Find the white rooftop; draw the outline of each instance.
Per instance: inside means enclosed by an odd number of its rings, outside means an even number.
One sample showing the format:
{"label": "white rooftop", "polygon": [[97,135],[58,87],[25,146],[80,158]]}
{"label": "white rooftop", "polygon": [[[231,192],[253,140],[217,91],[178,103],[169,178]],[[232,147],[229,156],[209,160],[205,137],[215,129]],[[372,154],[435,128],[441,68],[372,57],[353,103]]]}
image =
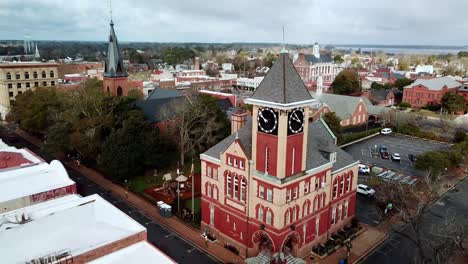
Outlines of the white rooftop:
{"label": "white rooftop", "polygon": [[87,264],[137,264],[146,263],[150,264],[154,263],[154,264],[177,263],[174,261],[158,249],[154,247],[146,242],[140,242],[127,247],[122,249],[115,252],[92,261]]}
{"label": "white rooftop", "polygon": [[426,87],[430,90],[441,90],[445,85],[448,89],[453,88],[461,86],[461,83],[456,81],[452,78],[448,77],[439,77],[441,78],[423,79],[418,79],[413,83],[409,85],[404,87],[405,88],[411,88],[418,85],[422,85]]}
{"label": "white rooftop", "polygon": [[45,162],[33,164],[29,166],[22,167],[15,169],[7,169],[0,171],[0,202],[4,202],[52,190],[72,185],[76,183],[70,179],[67,172],[60,161],[54,160],[49,164]]}
{"label": "white rooftop", "polygon": [[[145,228],[102,198],[98,195],[93,195],[83,198],[77,195],[70,195],[38,204],[0,215],[0,220],[3,224],[0,228],[0,249],[1,263],[24,263],[33,259],[44,257],[60,251],[69,251],[73,257],[146,230]],[[18,215],[26,212],[31,221],[21,224],[12,224],[19,219]]]}
{"label": "white rooftop", "polygon": [[17,153],[21,154],[24,158],[28,160],[32,163],[39,163],[44,161],[32,152],[27,149],[19,149],[13,146],[10,146],[5,143],[0,139],[0,152],[10,152]]}

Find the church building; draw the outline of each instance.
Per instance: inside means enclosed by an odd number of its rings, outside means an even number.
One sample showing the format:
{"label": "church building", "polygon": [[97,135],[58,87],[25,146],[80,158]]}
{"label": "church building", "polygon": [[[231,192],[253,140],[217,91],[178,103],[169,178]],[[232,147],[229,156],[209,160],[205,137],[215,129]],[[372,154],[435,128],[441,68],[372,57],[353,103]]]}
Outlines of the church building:
{"label": "church building", "polygon": [[236,123],[231,135],[214,146],[201,155],[202,181],[202,198],[201,202],[202,218],[201,227],[203,231],[220,243],[236,249],[245,258],[274,258],[278,253],[282,253],[289,259],[302,258],[310,254],[311,250],[350,223],[355,213],[355,201],[358,170],[358,162],[336,145],[336,137],[321,118],[311,124],[308,117],[312,107],[318,103],[309,93],[287,53],[283,51],[273,66],[247,103],[253,105],[253,117],[251,122],[239,122],[240,115],[233,119]]}
{"label": "church building", "polygon": [[128,96],[128,75],[125,69],[123,62],[122,57],[118,43],[117,37],[114,30],[114,24],[111,19],[110,26],[110,32],[108,46],[107,56],[105,62],[105,70],[103,76],[103,88],[106,93],[110,95],[117,96]]}

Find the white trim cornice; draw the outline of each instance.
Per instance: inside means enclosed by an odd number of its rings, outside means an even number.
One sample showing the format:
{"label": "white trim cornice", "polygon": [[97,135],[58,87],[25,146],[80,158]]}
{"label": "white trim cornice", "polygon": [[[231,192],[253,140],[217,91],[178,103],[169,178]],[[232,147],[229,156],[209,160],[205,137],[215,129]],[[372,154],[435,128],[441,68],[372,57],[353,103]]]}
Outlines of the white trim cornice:
{"label": "white trim cornice", "polygon": [[311,106],[319,103],[320,102],[315,99],[313,99],[295,102],[285,104],[281,103],[265,101],[256,99],[249,98],[245,100],[245,104],[249,104],[256,105],[266,107],[271,107],[276,109],[285,110],[294,109],[292,108]]}

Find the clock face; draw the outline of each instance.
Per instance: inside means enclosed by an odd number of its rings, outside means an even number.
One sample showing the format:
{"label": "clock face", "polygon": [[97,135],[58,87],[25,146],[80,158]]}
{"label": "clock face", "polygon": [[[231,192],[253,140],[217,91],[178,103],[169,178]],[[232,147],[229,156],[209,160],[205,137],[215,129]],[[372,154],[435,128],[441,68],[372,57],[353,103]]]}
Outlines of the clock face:
{"label": "clock face", "polygon": [[258,110],[258,129],[265,133],[275,133],[277,132],[278,120],[278,113],[272,109],[270,108],[263,108]]}
{"label": "clock face", "polygon": [[304,113],[303,109],[297,108],[293,110],[288,114],[288,134],[296,134],[302,132],[304,127]]}

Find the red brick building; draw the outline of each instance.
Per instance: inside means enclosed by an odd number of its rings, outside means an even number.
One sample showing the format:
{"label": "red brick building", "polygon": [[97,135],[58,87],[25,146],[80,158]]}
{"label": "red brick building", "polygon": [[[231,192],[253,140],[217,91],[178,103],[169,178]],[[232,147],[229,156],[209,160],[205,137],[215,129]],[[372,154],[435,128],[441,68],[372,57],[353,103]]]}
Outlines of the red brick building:
{"label": "red brick building", "polygon": [[[202,217],[201,228],[220,243],[236,248],[242,256],[251,258],[272,257],[279,252],[283,252],[288,260],[308,255],[314,247],[324,242],[333,234],[349,223],[354,214],[357,177],[357,162],[348,154],[336,146],[336,138],[325,123],[321,120],[309,124],[310,105],[316,103],[307,90],[287,54],[282,53],[251,98],[245,101],[253,106],[253,120],[201,155],[202,181],[202,199],[201,203]],[[246,121],[239,120],[243,115],[232,119],[237,128]]]}
{"label": "red brick building", "polygon": [[466,83],[461,86],[460,87],[457,92],[457,94],[458,94],[464,97],[466,101],[466,105],[468,106],[468,83]]}
{"label": "red brick building", "polygon": [[411,107],[418,108],[428,105],[436,105],[441,103],[441,100],[444,94],[448,92],[457,92],[461,85],[462,84],[449,77],[443,77],[439,78],[423,79],[418,79],[412,84],[404,87],[403,96],[402,102],[410,103]]}

